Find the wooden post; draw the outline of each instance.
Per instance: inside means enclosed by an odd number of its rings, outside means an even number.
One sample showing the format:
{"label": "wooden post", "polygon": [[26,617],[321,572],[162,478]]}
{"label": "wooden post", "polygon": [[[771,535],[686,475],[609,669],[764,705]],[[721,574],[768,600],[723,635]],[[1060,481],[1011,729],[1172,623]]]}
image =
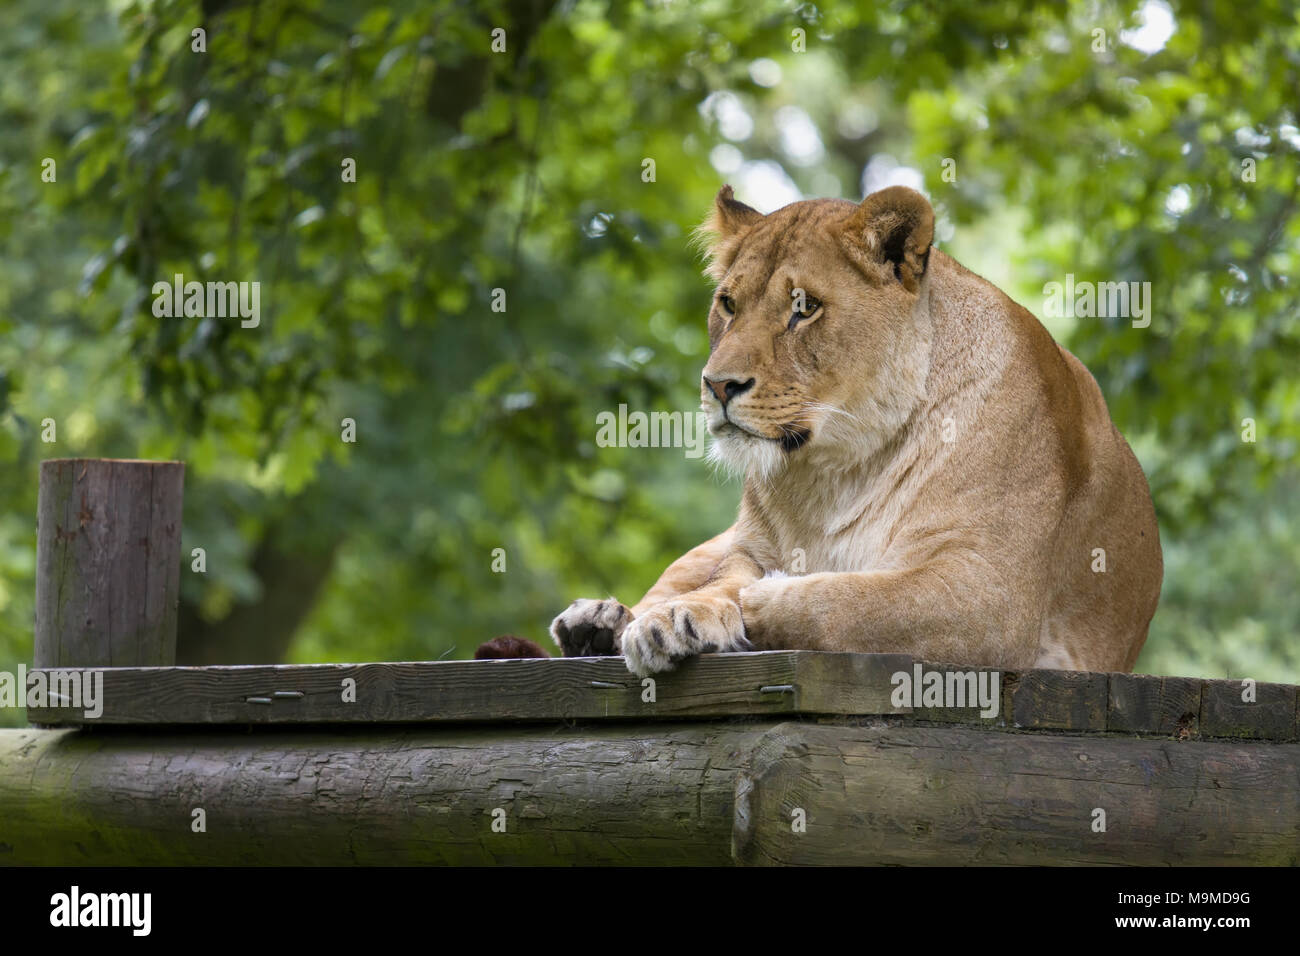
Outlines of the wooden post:
{"label": "wooden post", "polygon": [[175,659],[184,463],[99,459],[61,459],[42,461],[39,491],[34,663],[36,667],[78,667],[174,665]]}

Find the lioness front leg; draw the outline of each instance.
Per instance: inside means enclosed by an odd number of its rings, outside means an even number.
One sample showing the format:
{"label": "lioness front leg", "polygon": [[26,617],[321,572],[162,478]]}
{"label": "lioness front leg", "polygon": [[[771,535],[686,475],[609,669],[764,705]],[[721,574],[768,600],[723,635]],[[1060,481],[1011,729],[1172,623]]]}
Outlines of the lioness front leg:
{"label": "lioness front leg", "polygon": [[973,665],[1015,668],[1033,667],[1039,635],[1031,630],[1012,630],[1011,595],[988,584],[988,568],[973,568],[959,561],[937,562],[902,570],[808,574],[804,576],[767,578],[750,583],[739,593],[746,633],[756,649],[892,653],[904,653],[934,661],[957,661]]}
{"label": "lioness front leg", "polygon": [[746,636],[739,600],[740,589],[758,578],[762,572],[751,559],[742,553],[733,553],[724,558],[707,583],[693,591],[651,607],[626,627],[622,637],[622,651],[630,671],[640,676],[672,669],[678,661],[705,653],[746,651],[753,649]]}
{"label": "lioness front leg", "polygon": [[550,633],[565,657],[621,655],[621,637],[628,624],[653,606],[697,589],[709,579],[728,550],[733,533],[731,528],[686,553],[671,564],[636,606],[630,609],[612,597],[604,600],[582,599],[575,601],[551,623]]}

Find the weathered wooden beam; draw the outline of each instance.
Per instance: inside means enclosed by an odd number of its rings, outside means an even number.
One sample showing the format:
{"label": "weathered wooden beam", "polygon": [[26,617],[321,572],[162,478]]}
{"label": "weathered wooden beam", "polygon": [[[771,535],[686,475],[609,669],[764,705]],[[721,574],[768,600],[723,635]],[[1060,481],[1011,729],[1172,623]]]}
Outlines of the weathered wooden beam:
{"label": "weathered wooden beam", "polygon": [[1111,731],[1157,733],[1187,738],[1198,734],[1203,681],[1193,678],[1163,677],[1123,674],[1111,674],[1109,680],[1107,726]]}
{"label": "weathered wooden beam", "polygon": [[767,732],[737,783],[735,858],[745,864],[858,865],[1190,865],[1300,865],[1300,745],[1185,742],[1124,737],[984,732],[964,727],[891,726],[883,721],[864,727],[785,723]]}
{"label": "weathered wooden beam", "polygon": [[585,723],[574,726],[500,726],[163,732],[0,730],[0,864],[513,864],[546,863],[693,864],[1284,864],[1300,864],[1300,744],[1207,741],[1035,732],[993,732],[969,726],[918,726],[901,717],[819,723],[737,718],[711,721]]}
{"label": "weathered wooden beam", "polygon": [[1017,680],[1004,685],[1010,692],[1012,718],[1016,726],[1028,728],[1102,731],[1106,729],[1108,697],[1108,674],[1101,673],[1048,670],[1030,670],[1019,673]]}
{"label": "weathered wooden beam", "polygon": [[1203,684],[1200,718],[1201,733],[1221,737],[1265,739],[1279,739],[1295,732],[1297,714],[1297,687],[1290,685],[1248,682],[1237,680],[1211,680]]}
{"label": "weathered wooden beam", "polygon": [[[759,732],[745,723],[704,725],[613,725],[575,729],[536,727],[374,730],[351,732],[160,733],[0,730],[0,865],[132,865],[713,864],[729,863],[733,796],[738,764]],[[194,832],[200,809],[205,832]]]}
{"label": "weathered wooden beam", "polygon": [[103,670],[102,715],[86,718],[84,708],[52,706],[28,708],[28,720],[44,725],[183,724],[289,724],[500,721],[792,714],[796,713],[891,714],[889,674],[911,666],[911,658],[894,655],[823,654],[781,651],[705,656],[682,663],[677,670],[645,680],[629,673],[622,658],[540,659],[320,665],[271,665],[188,668],[113,668]]}
{"label": "weathered wooden beam", "polygon": [[100,459],[61,459],[42,461],[38,501],[34,660],[37,667],[149,665],[174,664],[179,588],[183,463]]}

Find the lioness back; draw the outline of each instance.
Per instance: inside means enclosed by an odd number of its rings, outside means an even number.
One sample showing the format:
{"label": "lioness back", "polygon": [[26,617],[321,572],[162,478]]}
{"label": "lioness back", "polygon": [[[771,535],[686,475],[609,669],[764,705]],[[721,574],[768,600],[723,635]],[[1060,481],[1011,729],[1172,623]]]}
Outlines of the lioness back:
{"label": "lioness back", "polygon": [[[994,499],[1000,525],[1017,538],[1016,550],[1032,556],[1024,580],[1042,600],[1034,666],[1084,670],[1131,670],[1143,644],[1158,601],[1163,571],[1157,524],[1145,477],[1130,447],[1113,424],[1099,386],[1084,365],[1054,339],[1032,314],[984,279],[937,250],[932,253],[932,305],[940,338],[967,352],[977,368],[999,361],[1001,369],[977,416],[976,443],[1000,453],[976,456],[982,494]],[[955,468],[954,483],[969,482],[973,476],[967,462]],[[958,358],[938,366],[964,370],[970,365]],[[947,393],[947,383],[934,383],[935,391]],[[1041,577],[1031,567],[1041,561]]]}

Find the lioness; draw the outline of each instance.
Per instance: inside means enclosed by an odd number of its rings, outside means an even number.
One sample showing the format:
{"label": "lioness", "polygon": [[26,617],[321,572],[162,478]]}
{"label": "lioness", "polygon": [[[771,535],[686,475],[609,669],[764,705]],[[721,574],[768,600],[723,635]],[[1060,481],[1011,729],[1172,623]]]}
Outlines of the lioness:
{"label": "lioness", "polygon": [[679,558],[631,610],[615,600],[578,600],[554,620],[550,632],[566,656],[621,653],[635,675],[667,670],[682,659],[708,652],[772,649],[909,653],[921,658],[1011,669],[1043,667],[1100,671],[1131,670],[1145,639],[1162,583],[1162,558],[1151,495],[1137,460],[1113,424],[1094,377],[1026,309],[940,251],[932,248],[934,212],[922,194],[900,186],[880,190],[858,205],[842,200],[802,201],[765,215],[735,199],[729,186],[721,188],[707,224],[709,273],[718,282],[708,321],[710,352],[700,387],[717,460],[745,474],[739,517],[731,528]]}

